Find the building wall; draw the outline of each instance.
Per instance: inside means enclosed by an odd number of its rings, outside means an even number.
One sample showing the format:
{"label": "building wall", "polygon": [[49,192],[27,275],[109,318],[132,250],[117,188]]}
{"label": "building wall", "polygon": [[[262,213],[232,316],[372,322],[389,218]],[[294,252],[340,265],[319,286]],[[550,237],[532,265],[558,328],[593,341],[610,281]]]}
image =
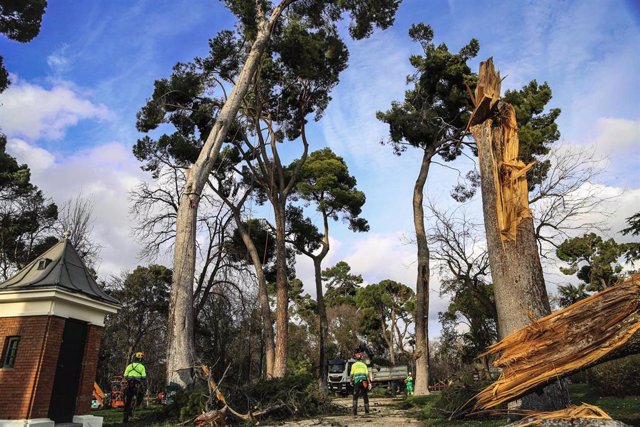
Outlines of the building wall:
{"label": "building wall", "polygon": [[9,336],[20,336],[14,368],[0,369],[0,419],[22,419],[47,418],[48,410],[65,320],[55,316],[30,316],[26,317],[10,317],[0,318],[0,352],[4,349],[5,340]]}
{"label": "building wall", "polygon": [[[57,316],[22,316],[0,318],[0,352],[3,351],[6,338],[10,336],[20,336],[14,368],[0,369],[0,419],[24,419],[47,418],[65,323],[65,319]],[[75,412],[76,416],[90,414],[93,386],[96,375],[102,332],[103,328],[95,325],[88,325]]]}
{"label": "building wall", "polygon": [[82,368],[78,396],[75,413],[77,415],[85,415],[90,413],[93,388],[95,382],[102,332],[103,328],[95,325],[89,325],[88,328],[84,352]]}

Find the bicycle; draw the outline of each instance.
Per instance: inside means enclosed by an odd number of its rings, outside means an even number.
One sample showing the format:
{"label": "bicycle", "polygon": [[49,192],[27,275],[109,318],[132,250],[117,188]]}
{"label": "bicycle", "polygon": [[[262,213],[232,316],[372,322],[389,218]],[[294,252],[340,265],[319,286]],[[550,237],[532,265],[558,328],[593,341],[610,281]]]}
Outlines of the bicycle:
{"label": "bicycle", "polygon": [[138,405],[138,399],[139,389],[141,386],[140,380],[133,378],[128,378],[126,381],[126,387],[124,391],[125,397],[125,401],[123,423],[127,423],[130,417],[133,417],[135,410]]}

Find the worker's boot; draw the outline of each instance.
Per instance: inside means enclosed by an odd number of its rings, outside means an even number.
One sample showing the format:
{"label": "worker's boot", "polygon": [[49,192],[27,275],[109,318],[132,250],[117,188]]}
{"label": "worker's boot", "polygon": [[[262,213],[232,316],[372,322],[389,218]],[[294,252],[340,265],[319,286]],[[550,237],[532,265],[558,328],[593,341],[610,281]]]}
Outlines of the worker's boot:
{"label": "worker's boot", "polygon": [[357,414],[357,400],[354,400],[353,403],[353,415],[356,416]]}
{"label": "worker's boot", "polygon": [[364,405],[366,415],[367,414],[369,414],[369,405],[367,401]]}

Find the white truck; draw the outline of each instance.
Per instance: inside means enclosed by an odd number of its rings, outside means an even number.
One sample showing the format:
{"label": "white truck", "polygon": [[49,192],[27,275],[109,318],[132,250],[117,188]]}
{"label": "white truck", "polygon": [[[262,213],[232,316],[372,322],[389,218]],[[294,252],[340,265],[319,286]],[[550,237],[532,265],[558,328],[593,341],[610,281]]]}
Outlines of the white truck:
{"label": "white truck", "polygon": [[[372,378],[372,388],[383,388],[388,389],[393,396],[405,389],[404,381],[408,374],[408,368],[405,364],[391,367],[372,365],[365,361],[369,368],[369,372]],[[352,393],[353,389],[350,383],[350,378],[349,374],[352,366],[356,361],[355,359],[335,359],[328,362],[328,375],[327,384],[330,391],[345,396]]]}

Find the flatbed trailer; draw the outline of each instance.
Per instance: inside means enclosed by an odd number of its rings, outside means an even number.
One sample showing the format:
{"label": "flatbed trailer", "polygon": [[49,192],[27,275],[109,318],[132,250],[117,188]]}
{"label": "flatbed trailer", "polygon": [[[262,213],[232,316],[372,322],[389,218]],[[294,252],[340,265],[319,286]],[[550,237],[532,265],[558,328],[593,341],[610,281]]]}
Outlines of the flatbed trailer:
{"label": "flatbed trailer", "polygon": [[[404,389],[404,381],[407,377],[409,368],[405,365],[401,365],[390,367],[381,366],[373,365],[375,366],[368,365],[369,370],[372,380],[372,388],[381,388],[388,389],[393,396]],[[347,360],[341,359],[329,360],[329,371],[327,381],[327,386],[330,391],[344,396],[353,392],[353,388],[350,383],[350,378],[349,374],[352,366],[356,360],[352,359]]]}

